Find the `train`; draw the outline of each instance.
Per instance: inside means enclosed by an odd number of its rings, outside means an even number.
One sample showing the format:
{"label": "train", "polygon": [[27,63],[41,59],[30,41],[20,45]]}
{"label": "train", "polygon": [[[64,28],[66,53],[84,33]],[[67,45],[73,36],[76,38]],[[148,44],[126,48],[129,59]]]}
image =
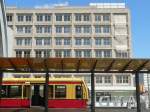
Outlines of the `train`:
{"label": "train", "polygon": [[[0,108],[29,108],[33,106],[44,106],[45,104],[45,96],[44,98],[45,90],[45,78],[4,78],[1,85],[0,98]],[[89,97],[89,91],[87,86],[84,80],[79,78],[49,78],[48,89],[48,108],[87,108],[88,101]]]}

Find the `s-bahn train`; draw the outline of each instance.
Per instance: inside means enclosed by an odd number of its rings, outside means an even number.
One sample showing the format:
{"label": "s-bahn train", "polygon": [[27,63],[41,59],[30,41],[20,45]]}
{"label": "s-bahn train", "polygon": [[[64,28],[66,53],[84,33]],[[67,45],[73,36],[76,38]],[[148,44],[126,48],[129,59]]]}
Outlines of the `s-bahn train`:
{"label": "s-bahn train", "polygon": [[[44,106],[44,100],[45,84],[45,79],[43,78],[4,78],[1,86],[0,97],[0,108],[29,108],[32,106]],[[88,92],[88,88],[84,81],[84,80],[77,78],[51,78],[49,79],[48,94],[48,107],[51,108],[85,108],[87,107],[88,97],[89,97]]]}

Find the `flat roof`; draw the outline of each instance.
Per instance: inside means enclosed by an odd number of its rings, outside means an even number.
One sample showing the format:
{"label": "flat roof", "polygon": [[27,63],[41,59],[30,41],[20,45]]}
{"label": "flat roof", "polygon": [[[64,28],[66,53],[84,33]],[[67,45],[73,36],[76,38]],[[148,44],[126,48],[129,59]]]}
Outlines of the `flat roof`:
{"label": "flat roof", "polygon": [[109,58],[0,58],[0,72],[7,72],[14,73],[12,72],[19,73],[43,73],[47,72],[54,73],[88,73],[92,72],[99,73],[135,73],[137,72],[142,73],[146,73],[150,72],[150,59],[127,59]]}

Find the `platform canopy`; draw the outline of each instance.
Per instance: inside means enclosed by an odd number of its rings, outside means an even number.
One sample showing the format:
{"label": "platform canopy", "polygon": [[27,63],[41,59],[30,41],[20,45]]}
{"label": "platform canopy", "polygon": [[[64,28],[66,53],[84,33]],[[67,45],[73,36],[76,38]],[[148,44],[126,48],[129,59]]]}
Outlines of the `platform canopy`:
{"label": "platform canopy", "polygon": [[91,72],[100,73],[134,73],[138,72],[141,73],[145,73],[150,72],[150,59],[127,59],[109,58],[66,58],[0,58],[0,71],[3,72],[19,72],[24,73],[22,72],[31,73],[43,73],[47,71],[47,72],[54,73],[87,73]]}

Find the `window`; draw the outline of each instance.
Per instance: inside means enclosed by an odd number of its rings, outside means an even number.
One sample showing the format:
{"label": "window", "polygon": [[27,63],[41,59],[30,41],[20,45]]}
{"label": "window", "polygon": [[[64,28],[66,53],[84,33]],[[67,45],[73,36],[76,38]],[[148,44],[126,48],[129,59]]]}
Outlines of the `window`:
{"label": "window", "polygon": [[37,14],[37,21],[43,21],[43,15],[41,14]]}
{"label": "window", "polygon": [[107,26],[103,26],[103,33],[110,33],[110,26],[106,25]]}
{"label": "window", "polygon": [[16,57],[22,57],[22,51],[20,50],[16,50]]}
{"label": "window", "polygon": [[84,26],[83,29],[84,29],[84,33],[91,33],[91,27],[89,26]]}
{"label": "window", "polygon": [[51,15],[47,14],[45,14],[45,21],[51,21]]}
{"label": "window", "polygon": [[75,45],[82,45],[82,39],[80,38],[76,38],[75,41]]}
{"label": "window", "polygon": [[70,14],[64,14],[64,21],[70,21],[71,17]]}
{"label": "window", "polygon": [[71,51],[69,50],[64,50],[64,57],[70,57],[71,55]]}
{"label": "window", "polygon": [[121,51],[116,51],[116,57],[119,58],[128,58],[128,51],[123,51],[119,50]]}
{"label": "window", "polygon": [[84,38],[83,41],[84,45],[90,45],[91,43],[91,39],[89,38]]}
{"label": "window", "polygon": [[102,45],[102,38],[95,38],[95,45],[99,45],[97,46]]}
{"label": "window", "polygon": [[82,33],[82,27],[80,26],[76,26],[75,28],[75,32],[78,33]]}
{"label": "window", "polygon": [[101,15],[97,14],[96,16],[95,14],[95,21],[101,21]]}
{"label": "window", "polygon": [[112,57],[112,53],[111,50],[104,50],[104,56],[105,58],[109,58]]}
{"label": "window", "polygon": [[101,33],[101,26],[97,26],[99,25],[95,26],[95,33]]}
{"label": "window", "polygon": [[103,76],[96,76],[96,83],[103,83]]}
{"label": "window", "polygon": [[36,33],[42,33],[42,26],[36,26]]}
{"label": "window", "polygon": [[62,57],[62,51],[60,50],[56,50],[55,53],[55,57]]}
{"label": "window", "polygon": [[129,76],[127,75],[125,76],[121,75],[117,75],[116,78],[116,82],[119,83],[127,83],[125,84],[129,83]]}
{"label": "window", "polygon": [[51,26],[45,26],[44,29],[44,33],[51,33]]}
{"label": "window", "polygon": [[64,33],[70,33],[71,31],[71,27],[69,26],[64,26]]}
{"label": "window", "polygon": [[41,58],[42,56],[42,51],[38,50],[36,52],[35,50],[35,54],[36,58]]}
{"label": "window", "polygon": [[103,42],[104,40],[104,45],[111,45],[112,44],[111,39],[112,38],[104,38]]}
{"label": "window", "polygon": [[7,20],[8,22],[12,22],[12,15],[7,15]]}
{"label": "window", "polygon": [[20,85],[16,85],[12,86],[11,84],[11,86],[9,85],[5,86],[7,85],[3,86],[2,87],[1,93],[0,91],[2,97],[7,98],[21,98],[22,94],[22,86]]}
{"label": "window", "polygon": [[62,26],[56,26],[56,33],[62,33]]}
{"label": "window", "polygon": [[90,14],[84,14],[83,17],[84,21],[90,21]]}
{"label": "window", "polygon": [[17,33],[22,34],[20,33],[24,33],[23,28],[23,26],[17,26]]}
{"label": "window", "polygon": [[38,46],[42,45],[42,38],[37,38],[36,41],[36,45]]}
{"label": "window", "polygon": [[31,26],[25,26],[25,33],[31,33]]}
{"label": "window", "polygon": [[75,14],[75,20],[77,21],[81,21],[82,19],[82,18],[81,14]]}
{"label": "window", "polygon": [[75,57],[82,57],[82,51],[80,50],[76,50],[75,53]]}
{"label": "window", "polygon": [[28,46],[32,44],[31,38],[25,38],[24,40],[25,44],[24,42],[25,46]]}
{"label": "window", "polygon": [[91,79],[90,76],[84,76],[84,81],[89,84],[91,83]]}
{"label": "window", "polygon": [[23,22],[24,20],[24,15],[20,15],[16,16],[18,17],[18,22]]}
{"label": "window", "polygon": [[111,76],[104,76],[104,83],[111,83]]}
{"label": "window", "polygon": [[44,55],[44,58],[46,58],[50,57],[50,50],[45,50],[43,51]]}
{"label": "window", "polygon": [[54,90],[53,85],[49,85],[48,90],[48,96],[51,100],[53,97],[53,88]]}
{"label": "window", "polygon": [[56,45],[62,45],[62,38],[55,38]]}
{"label": "window", "polygon": [[64,45],[71,45],[71,39],[69,38],[64,38]]}
{"label": "window", "polygon": [[75,94],[77,99],[83,98],[82,97],[82,86],[78,85],[75,87],[76,94]]}
{"label": "window", "polygon": [[50,45],[51,43],[51,39],[49,38],[44,38],[44,45]]}
{"label": "window", "polygon": [[108,15],[103,15],[103,21],[110,21],[110,16]]}
{"label": "window", "polygon": [[56,21],[62,21],[62,14],[56,14]]}
{"label": "window", "polygon": [[23,39],[19,38],[16,39],[16,43],[19,47],[20,46],[23,44]]}
{"label": "window", "polygon": [[95,57],[100,58],[102,57],[102,50],[96,50],[95,53]]}
{"label": "window", "polygon": [[26,17],[26,22],[28,22],[32,21],[32,15],[28,15],[24,16]]}
{"label": "window", "polygon": [[91,50],[84,50],[83,53],[85,58],[87,58],[91,57]]}
{"label": "window", "polygon": [[66,98],[66,86],[64,85],[55,85],[55,98]]}
{"label": "window", "polygon": [[30,51],[24,51],[24,57],[26,58],[30,57]]}

